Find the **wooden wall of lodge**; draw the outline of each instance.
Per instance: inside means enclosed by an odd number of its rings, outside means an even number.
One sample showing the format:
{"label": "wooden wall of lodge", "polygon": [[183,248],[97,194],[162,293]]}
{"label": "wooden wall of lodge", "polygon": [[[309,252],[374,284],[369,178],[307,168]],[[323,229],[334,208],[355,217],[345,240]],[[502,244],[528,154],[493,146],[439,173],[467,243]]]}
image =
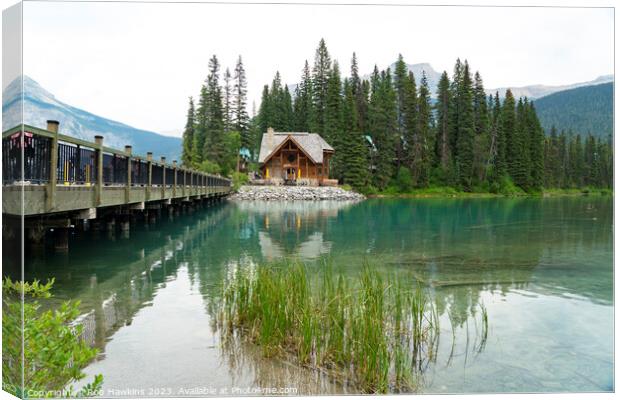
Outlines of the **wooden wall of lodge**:
{"label": "wooden wall of lodge", "polygon": [[[290,140],[288,144],[276,152],[262,168],[262,173],[265,178],[268,170],[269,178],[277,178],[286,179],[286,168],[296,168],[295,179],[316,179],[320,181],[328,178],[330,153],[324,153],[324,164],[315,164],[293,143]],[[293,153],[296,159],[292,162],[288,162],[288,156]],[[300,170],[301,168],[301,175],[298,175]]]}

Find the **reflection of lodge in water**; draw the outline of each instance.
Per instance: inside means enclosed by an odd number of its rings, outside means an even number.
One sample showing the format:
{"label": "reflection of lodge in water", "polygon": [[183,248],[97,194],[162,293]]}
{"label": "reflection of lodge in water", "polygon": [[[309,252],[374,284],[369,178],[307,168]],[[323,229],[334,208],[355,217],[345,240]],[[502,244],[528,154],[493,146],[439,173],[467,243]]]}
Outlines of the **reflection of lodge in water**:
{"label": "reflection of lodge in water", "polygon": [[289,256],[298,257],[302,260],[312,260],[327,254],[331,251],[332,243],[324,237],[330,232],[330,222],[336,218],[339,212],[348,208],[357,202],[346,202],[348,201],[280,202],[255,201],[251,202],[236,203],[239,210],[255,216],[259,228],[258,241],[262,255],[269,262]]}
{"label": "reflection of lodge in water", "polygon": [[[112,276],[104,276],[107,271],[101,273],[93,272],[84,284],[77,283],[83,290],[70,296],[74,300],[80,300],[82,308],[87,312],[74,321],[83,325],[82,335],[86,342],[101,349],[105,349],[106,339],[123,326],[131,324],[133,318],[138,311],[152,302],[159,288],[165,287],[167,281],[176,274],[179,268],[185,266],[193,273],[193,266],[187,262],[193,252],[200,250],[205,239],[221,226],[221,222],[229,215],[229,209],[217,207],[198,219],[193,216],[183,217],[171,223],[176,225],[172,230],[165,230],[171,235],[162,235],[157,232],[136,232],[130,241],[116,241],[115,245],[127,247],[127,253],[136,256],[137,260],[123,265],[115,265]],[[60,298],[66,289],[62,287],[62,275],[53,287],[55,297]],[[36,271],[37,278],[45,281],[44,272],[53,277],[55,270],[47,271]],[[102,245],[101,251],[106,251],[107,247]],[[98,256],[91,253],[92,258]],[[77,253],[77,248],[72,254]]]}

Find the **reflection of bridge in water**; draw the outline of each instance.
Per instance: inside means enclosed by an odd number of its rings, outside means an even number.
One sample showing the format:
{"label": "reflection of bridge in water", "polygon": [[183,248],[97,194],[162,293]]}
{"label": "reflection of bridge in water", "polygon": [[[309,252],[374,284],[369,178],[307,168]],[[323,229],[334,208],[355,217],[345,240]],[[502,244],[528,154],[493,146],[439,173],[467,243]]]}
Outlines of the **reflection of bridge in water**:
{"label": "reflection of bridge in water", "polygon": [[[170,235],[152,235],[158,232],[135,232],[131,241],[127,240],[118,244],[125,247],[138,259],[117,267],[110,277],[94,273],[84,279],[84,284],[77,282],[81,289],[70,294],[71,299],[80,301],[85,312],[75,322],[84,326],[82,335],[86,342],[104,350],[108,338],[123,326],[130,325],[134,317],[141,309],[150,305],[160,288],[165,287],[168,280],[176,275],[179,269],[188,265],[187,259],[191,258],[191,253],[200,248],[202,242],[221,226],[221,221],[229,216],[229,210],[225,207],[215,207],[197,219],[190,216],[183,216],[171,222],[163,222],[175,226]],[[56,301],[64,300],[65,293],[69,288],[64,287],[60,278],[54,289]],[[53,277],[55,270],[35,271],[37,279],[45,279],[45,273]],[[186,226],[191,222],[191,230]]]}

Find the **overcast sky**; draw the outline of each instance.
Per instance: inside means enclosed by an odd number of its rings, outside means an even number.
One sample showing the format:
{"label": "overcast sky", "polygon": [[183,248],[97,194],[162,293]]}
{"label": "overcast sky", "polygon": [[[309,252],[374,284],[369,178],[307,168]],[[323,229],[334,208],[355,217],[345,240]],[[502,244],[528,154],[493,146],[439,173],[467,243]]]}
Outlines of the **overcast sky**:
{"label": "overcast sky", "polygon": [[591,80],[601,75],[613,74],[613,9],[347,6],[177,4],[95,3],[60,3],[26,2],[24,6],[24,72],[66,103],[133,126],[162,133],[180,132],[185,122],[188,96],[196,96],[207,73],[208,59],[216,53],[224,68],[233,68],[238,55],[242,55],[247,73],[250,104],[259,100],[262,86],[271,81],[276,70],[280,70],[284,83],[298,82],[305,59],[312,61],[315,49],[321,37],[325,38],[330,53],[348,74],[351,52],[357,51],[361,73],[369,73],[375,64],[385,69],[401,52],[408,63],[428,62],[437,70],[451,72],[456,58],[468,59],[472,68],[481,72],[486,88],[535,84],[557,85]]}

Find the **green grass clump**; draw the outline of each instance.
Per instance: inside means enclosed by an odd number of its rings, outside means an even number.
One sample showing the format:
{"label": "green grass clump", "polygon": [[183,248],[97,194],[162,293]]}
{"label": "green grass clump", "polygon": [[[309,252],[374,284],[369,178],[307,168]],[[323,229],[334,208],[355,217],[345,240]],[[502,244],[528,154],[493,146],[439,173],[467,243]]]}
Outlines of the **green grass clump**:
{"label": "green grass clump", "polygon": [[237,269],[225,282],[219,324],[224,338],[245,338],[260,346],[264,356],[271,357],[292,355],[302,365],[322,371],[337,379],[356,385],[362,392],[375,393],[395,392],[415,388],[415,369],[434,356],[439,332],[438,317],[426,291],[417,286],[409,287],[397,276],[383,276],[366,265],[356,277],[350,278],[335,272],[328,263],[317,272],[308,273],[309,268],[300,263],[284,264]]}

